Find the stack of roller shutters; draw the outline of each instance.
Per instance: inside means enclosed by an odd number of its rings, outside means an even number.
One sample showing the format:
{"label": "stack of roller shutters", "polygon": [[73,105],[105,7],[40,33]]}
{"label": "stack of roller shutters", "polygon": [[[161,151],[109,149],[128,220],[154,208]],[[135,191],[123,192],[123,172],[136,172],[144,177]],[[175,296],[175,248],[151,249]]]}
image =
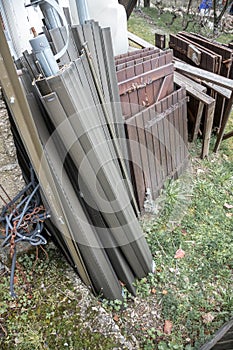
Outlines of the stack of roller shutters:
{"label": "stack of roller shutters", "polygon": [[[122,299],[122,284],[126,285],[130,292],[135,293],[134,279],[143,277],[152,270],[152,257],[137,218],[138,212],[129,177],[124,127],[114,67],[114,60],[109,30],[100,28],[94,21],[80,27],[74,27],[70,33],[73,39],[73,56],[67,51],[66,61],[60,62],[59,74],[49,77],[40,77],[32,54],[25,53],[19,64],[29,69],[22,78],[27,98],[44,150],[41,167],[45,161],[49,164],[62,208],[68,223],[68,232],[64,233],[56,224],[58,214],[51,209],[52,218],[50,228],[69,256],[85,283],[90,285],[96,293],[110,299]],[[91,50],[91,60],[86,48],[80,55],[82,47],[78,45],[83,41],[82,34],[89,33],[88,46]],[[44,200],[48,202],[49,193],[43,193]],[[35,84],[31,84],[33,78]]]}

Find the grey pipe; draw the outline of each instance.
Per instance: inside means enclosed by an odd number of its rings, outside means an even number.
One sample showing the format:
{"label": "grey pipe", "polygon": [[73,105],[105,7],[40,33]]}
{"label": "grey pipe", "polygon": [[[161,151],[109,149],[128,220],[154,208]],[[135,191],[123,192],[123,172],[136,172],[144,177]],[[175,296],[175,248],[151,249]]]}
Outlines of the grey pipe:
{"label": "grey pipe", "polygon": [[85,21],[90,19],[88,8],[86,1],[87,0],[75,0],[76,2],[76,3],[78,14],[80,24],[83,25]]}

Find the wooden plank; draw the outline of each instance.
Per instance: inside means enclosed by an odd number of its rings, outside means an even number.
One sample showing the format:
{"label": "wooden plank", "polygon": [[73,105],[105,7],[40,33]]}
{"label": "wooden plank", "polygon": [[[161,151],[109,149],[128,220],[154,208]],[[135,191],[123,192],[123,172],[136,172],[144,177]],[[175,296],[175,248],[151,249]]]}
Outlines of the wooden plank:
{"label": "wooden plank", "polygon": [[[160,155],[161,163],[162,179],[163,183],[166,178],[168,173],[167,164],[166,152],[165,143],[165,137],[162,119],[160,120],[159,120],[157,125],[158,129],[158,138],[160,146]],[[155,104],[155,110],[157,113],[161,113],[163,111],[162,108],[161,101]]]}
{"label": "wooden plank", "polygon": [[145,195],[145,186],[144,179],[142,171],[142,163],[139,145],[138,135],[137,133],[136,122],[134,116],[126,121],[126,130],[129,141],[129,155],[131,162],[132,171],[131,178],[132,176],[134,183],[135,181],[135,193],[138,203],[139,209],[142,210],[144,205]]}
{"label": "wooden plank", "polygon": [[233,137],[233,131],[232,131],[230,132],[229,132],[223,135],[222,141],[223,140],[225,140],[231,137]]}
{"label": "wooden plank", "polygon": [[144,126],[143,112],[140,112],[135,119],[137,128],[139,144],[140,151],[142,163],[142,169],[144,178],[144,182],[146,187],[146,189],[152,187],[149,168],[149,163],[148,156],[146,139],[145,135]]}
{"label": "wooden plank", "polygon": [[[230,329],[233,325],[233,319],[231,319],[231,320],[223,325],[215,334],[212,339],[205,344],[199,349],[201,350],[209,350],[213,349],[213,348],[223,337]],[[221,349],[223,350],[225,348]]]}
{"label": "wooden plank", "polygon": [[211,134],[213,123],[214,114],[215,104],[215,99],[212,103],[212,104],[207,105],[206,103],[204,122],[203,141],[202,149],[201,158],[208,156],[209,150],[209,146],[210,142]]}
{"label": "wooden plank", "polygon": [[[197,36],[193,34],[182,32],[181,34],[196,43],[201,44],[204,49],[208,49],[215,53],[219,56],[220,55],[221,56],[221,60],[219,60],[219,68],[218,72],[220,75],[225,77],[229,77],[231,69],[232,61],[232,54],[231,50],[227,48],[222,45],[215,42],[211,42],[203,37]],[[224,113],[225,99],[221,94],[217,94],[216,99],[216,104],[214,120],[214,126],[218,128],[220,127],[223,114]]]}
{"label": "wooden plank", "polygon": [[228,99],[230,98],[231,92],[230,90],[216,84],[210,82],[204,81],[202,81],[202,84],[210,88],[216,92],[220,95]]}
{"label": "wooden plank", "polygon": [[161,87],[158,95],[156,101],[159,101],[171,93],[174,89],[173,74],[168,74],[170,75],[165,76],[163,80],[162,85]]}
{"label": "wooden plank", "polygon": [[[125,68],[129,66],[137,65],[138,64],[143,62],[144,61],[151,60],[157,57],[159,57],[165,55],[170,55],[172,59],[173,56],[172,51],[173,50],[167,49],[169,50],[158,52],[157,52],[150,54],[151,51],[146,52],[144,56],[135,59],[131,59],[125,62],[124,62],[117,64],[116,65],[116,69],[117,71]],[[169,63],[173,60],[171,59]]]}
{"label": "wooden plank", "polygon": [[203,115],[204,105],[204,103],[203,102],[199,100],[198,108],[195,121],[194,125],[194,129],[193,134],[191,141],[194,142],[197,138],[200,127],[202,115]]}
{"label": "wooden plank", "polygon": [[232,350],[233,348],[233,340],[227,340],[229,341],[220,342],[215,345],[212,349],[215,350]]}
{"label": "wooden plank", "polygon": [[[169,137],[170,141],[169,144],[169,148],[168,150],[170,154],[171,158],[171,171],[173,175],[175,174],[177,166],[176,161],[176,156],[175,139],[174,126],[173,122],[174,118],[174,110],[171,110],[171,111],[167,117],[167,121],[169,132]],[[172,94],[169,94],[167,97],[167,104],[168,108],[172,106]]]}
{"label": "wooden plank", "polygon": [[183,86],[185,86],[187,92],[194,97],[202,102],[207,105],[211,104],[214,100],[215,101],[213,98],[205,93],[198,90],[190,85],[185,85],[181,83],[179,84],[178,82],[178,85]]}
{"label": "wooden plank", "polygon": [[150,48],[155,46],[141,38],[134,34],[128,31],[128,39],[134,43],[142,47],[143,48]]}
{"label": "wooden plank", "polygon": [[[164,140],[164,145],[166,154],[167,172],[167,176],[169,177],[172,172],[172,165],[171,152],[170,137],[169,124],[167,118],[167,116],[165,116],[162,121],[163,126]],[[168,103],[168,99],[163,99],[161,102],[162,111],[166,111],[169,108]]]}
{"label": "wooden plank", "polygon": [[[176,176],[178,177],[179,173],[179,169],[182,162],[181,157],[180,144],[180,140],[179,121],[179,113],[178,109],[175,109],[174,112],[173,127],[174,125],[175,141],[176,159],[176,169],[177,171],[175,175]],[[178,101],[177,93],[173,93],[175,94],[172,94],[172,104],[174,105],[179,102]]]}
{"label": "wooden plank", "polygon": [[128,67],[124,67],[123,69],[117,71],[118,82],[131,78],[140,74],[157,68],[163,65],[167,64],[172,63],[172,57],[171,52],[169,52],[164,55],[159,56],[140,62]]}
{"label": "wooden plank", "polygon": [[155,46],[161,49],[165,49],[166,45],[166,36],[163,34],[155,33]]}
{"label": "wooden plank", "polygon": [[151,47],[149,48],[137,49],[133,51],[129,51],[123,54],[120,54],[115,56],[115,60],[119,60],[118,59],[131,56],[135,54],[135,52],[147,52],[153,49],[153,46],[151,49]]}
{"label": "wooden plank", "polygon": [[[156,159],[153,140],[153,136],[152,131],[147,129],[148,128],[144,128],[145,135],[146,139],[146,144],[148,155],[149,168],[151,183],[151,192],[154,199],[158,197],[159,193],[158,188],[158,180],[156,172]],[[142,114],[144,125],[144,126],[147,124],[150,119],[150,111],[151,110],[147,109],[142,112]]]}
{"label": "wooden plank", "polygon": [[217,138],[214,149],[214,152],[216,152],[218,151],[222,140],[224,135],[225,128],[227,124],[228,120],[230,116],[233,102],[233,92],[232,90],[231,96],[227,103],[225,111],[223,117],[222,122]]}
{"label": "wooden plank", "polygon": [[174,82],[180,86],[185,86],[187,88],[189,86],[191,86],[197,90],[201,92],[206,92],[206,87],[195,81],[180,73],[176,71],[174,73]]}
{"label": "wooden plank", "polygon": [[222,76],[229,77],[230,68],[232,63],[232,54],[231,50],[221,44],[216,42],[210,41],[206,38],[201,38],[203,37],[198,36],[194,33],[181,32],[182,35],[197,43],[210,50],[218,55],[222,56],[222,61],[220,73]]}
{"label": "wooden plank", "polygon": [[220,341],[224,341],[229,340],[233,341],[233,327],[231,327],[225,334]]}
{"label": "wooden plank", "polygon": [[206,69],[205,66],[206,68],[209,64],[210,63],[208,55],[209,54],[214,57],[214,68],[213,72],[220,74],[222,60],[222,56],[214,51],[206,47],[205,47],[198,43],[192,40],[193,39],[183,35],[183,32],[180,32],[176,35],[179,37],[185,40],[189,45],[194,47],[203,54],[204,54],[204,64],[202,65],[200,65],[200,67]]}
{"label": "wooden plank", "polygon": [[148,72],[143,73],[140,75],[122,82],[118,85],[119,89],[119,94],[121,95],[132,90],[132,89],[136,89],[143,85],[149,84],[150,83],[174,72],[173,64],[170,64],[163,66]]}
{"label": "wooden plank", "polygon": [[174,53],[174,57],[175,56],[189,64],[193,66],[198,66],[208,71],[217,73],[216,66],[216,55],[206,52],[206,51],[199,48],[201,55],[200,62],[196,59],[195,55],[191,60],[188,56],[188,50],[190,43],[186,40],[180,36],[170,34],[170,38],[169,47],[173,49]]}
{"label": "wooden plank", "polygon": [[116,59],[115,58],[115,63],[116,65],[120,64],[134,60],[144,57],[149,56],[153,54],[158,53],[159,48],[155,48],[155,49],[145,51],[141,50],[134,51],[133,54],[128,56]]}
{"label": "wooden plank", "polygon": [[[159,195],[159,190],[162,188],[163,184],[162,164],[160,148],[160,145],[158,131],[158,124],[154,123],[152,127],[150,128],[152,137],[152,140],[154,152],[155,171],[156,173],[156,185],[157,185],[155,189],[153,189],[153,196],[157,196],[158,193]],[[150,120],[154,119],[155,115],[155,108],[150,108],[149,111],[149,120]],[[152,197],[155,198],[157,197]]]}
{"label": "wooden plank", "polygon": [[232,80],[211,72],[207,72],[206,70],[195,67],[192,66],[186,63],[175,61],[174,64],[175,69],[182,72],[186,73],[192,76],[196,76],[196,77],[206,81],[211,82],[223,87],[232,91],[233,89],[233,82]]}

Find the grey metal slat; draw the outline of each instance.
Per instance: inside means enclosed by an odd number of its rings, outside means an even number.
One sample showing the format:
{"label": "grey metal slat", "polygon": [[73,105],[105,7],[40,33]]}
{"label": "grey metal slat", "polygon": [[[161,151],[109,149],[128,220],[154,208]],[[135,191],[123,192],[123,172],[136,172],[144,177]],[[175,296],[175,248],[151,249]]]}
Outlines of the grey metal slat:
{"label": "grey metal slat", "polygon": [[89,56],[89,52],[86,45],[84,45],[84,51],[88,61],[95,85],[102,107],[103,113],[105,120],[108,125],[110,134],[113,141],[113,143],[116,153],[116,155],[119,160],[120,164],[122,168],[122,172],[124,179],[125,179],[128,191],[131,197],[132,204],[136,213],[138,214],[138,208],[137,203],[135,199],[131,183],[129,180],[127,169],[124,161],[122,157],[122,152],[119,145],[118,141],[116,137],[115,131],[111,124],[111,121],[109,117],[108,112],[105,106],[105,102],[99,86],[98,77],[96,76],[94,67],[91,60]]}
{"label": "grey metal slat", "polygon": [[[113,215],[107,215],[105,212],[104,215],[106,216],[106,220],[110,220],[110,226],[115,227],[114,231],[117,239],[119,240],[121,237],[121,241],[119,245],[123,245],[122,249],[126,250],[124,246],[135,239],[135,240],[139,239],[142,234],[138,223],[130,205],[131,217],[133,214],[134,222],[134,227],[130,231],[131,236],[127,237],[128,233],[124,231],[124,234],[121,230],[121,225],[117,220],[114,225],[113,219],[115,220]],[[140,254],[140,248],[137,252],[137,258],[135,256],[132,251],[132,248],[128,247],[127,246],[127,250],[131,250],[131,253],[127,252],[128,256],[128,259],[132,261],[131,266],[133,265],[133,268],[136,274],[141,276],[145,274],[145,270],[143,273],[142,267],[138,260],[138,258],[141,259],[144,264],[144,269],[148,272],[151,268],[151,256],[148,248],[145,247],[146,253],[145,257]],[[77,91],[77,87],[76,89],[77,95],[73,96],[73,103],[81,98],[82,101],[85,100],[85,96],[81,96],[80,91]],[[77,135],[79,135],[80,129],[80,125],[73,125],[71,126],[76,127]],[[113,212],[117,212],[121,209],[118,202],[117,207],[113,208]],[[64,99],[60,94],[60,98],[66,102],[67,104],[67,93],[63,92],[66,96]],[[90,144],[85,150],[86,153],[91,148]],[[95,125],[95,121],[90,124],[90,128]],[[101,154],[102,158],[105,159],[106,154]],[[70,109],[72,103],[71,100],[68,104]],[[108,164],[108,170],[111,174],[112,169],[110,169]],[[113,195],[114,191],[110,196],[108,200],[110,200]],[[98,136],[95,141],[96,144],[98,144]],[[115,178],[117,173],[112,175]],[[106,210],[102,206],[102,211]],[[86,116],[84,116],[84,119],[87,120]],[[99,166],[97,163],[97,171]],[[63,73],[63,80],[64,78],[64,71]],[[86,156],[84,152],[83,157]],[[102,173],[99,177],[103,176]],[[110,168],[113,168],[112,164]],[[143,245],[144,244],[147,246],[144,241]],[[80,153],[78,155],[80,158]],[[58,85],[61,86],[61,84]]]}
{"label": "grey metal slat", "polygon": [[[88,105],[86,107],[89,113],[97,113],[99,120],[100,118],[101,127],[103,128],[105,135],[106,139],[110,141],[109,142],[108,145],[116,164],[120,172],[120,166],[118,160],[115,156],[115,152],[113,144],[109,133],[108,126],[104,118],[103,117],[102,109],[98,95],[96,91],[96,90],[93,79],[90,72],[89,66],[87,61],[86,56],[82,55],[80,58],[74,61],[79,77],[81,83],[83,87],[83,90],[85,90],[85,94],[87,98]],[[77,83],[78,85],[78,81],[76,81]]]}
{"label": "grey metal slat", "polygon": [[[140,244],[132,244],[131,245],[135,251],[135,253],[138,257],[141,255],[139,246],[142,245],[143,246],[140,227],[130,205],[125,208],[123,213],[121,209],[121,204],[116,202],[113,208],[122,225],[125,225],[127,222],[123,214],[127,215],[127,209],[131,210],[131,218],[129,213],[128,217],[132,220],[133,226],[132,232],[134,236],[130,236],[130,230],[131,226],[127,225],[127,229],[125,229],[125,237],[129,236],[128,241],[129,242],[136,240],[140,241]],[[105,157],[104,167],[102,164],[101,167],[101,172],[104,168],[104,170],[109,172],[109,177],[103,176],[102,184],[105,184],[107,179],[110,178],[112,182],[113,180],[117,179],[118,173],[113,171],[114,168],[110,154],[104,149],[101,156],[97,152],[95,161],[100,157],[100,164]],[[148,271],[148,266],[150,266],[150,253],[146,243],[144,245],[144,250],[147,252],[141,256],[141,265],[144,266],[145,270]],[[76,85],[76,90],[71,90],[74,94],[74,100],[76,103],[80,97],[80,103],[85,100],[85,94],[80,89],[78,92]],[[115,186],[109,181],[108,194],[110,196],[109,200],[111,201],[111,198],[117,198],[117,194],[115,190],[117,185],[117,180]],[[92,135],[97,137],[93,140],[93,145],[97,145],[99,140],[103,139],[102,128],[96,128],[97,134],[96,136],[94,132]],[[121,194],[121,200],[123,203],[128,201],[127,193],[123,191]],[[90,124],[90,129],[96,122],[96,120],[93,120]],[[84,117],[84,121],[88,122],[88,119]],[[138,271],[140,271],[141,267],[139,264]],[[135,259],[134,264],[137,265]],[[131,252],[132,257],[134,252]],[[96,125],[99,126],[98,121]],[[99,170],[98,175],[101,174]],[[64,70],[63,75],[66,73]],[[85,136],[89,136],[86,133]],[[118,181],[120,181],[118,176]],[[145,260],[147,262],[145,265]],[[85,150],[88,151],[88,148]],[[101,151],[101,149],[98,150]],[[123,196],[126,195],[126,197]],[[146,258],[149,257],[149,259]]]}
{"label": "grey metal slat", "polygon": [[[50,151],[50,163],[54,168],[54,173],[56,174],[60,173],[62,176],[62,183],[60,189],[64,195],[63,198],[70,224],[73,226],[73,233],[75,242],[77,242],[90,275],[95,286],[98,292],[102,289],[105,296],[112,299],[113,298],[121,299],[121,288],[118,282],[118,280],[108,259],[103,249],[100,249],[102,245],[93,229],[90,225],[77,198],[74,194],[72,187],[64,171],[61,171],[63,164],[59,157],[55,153],[56,149],[51,147],[55,146],[51,143],[48,151]],[[66,115],[55,94],[54,93],[42,98],[49,113],[53,120],[54,123],[58,123],[58,119],[54,120],[53,115],[59,116],[59,120],[61,121],[61,126],[59,122],[58,126],[67,132],[69,131],[69,138],[74,138],[73,142],[77,139],[75,134],[71,135],[69,122],[66,117]],[[65,129],[64,120],[67,120],[67,129]],[[60,180],[58,176],[58,181]]]}
{"label": "grey metal slat", "polygon": [[125,131],[124,124],[124,120],[123,116],[122,111],[118,87],[116,72],[115,68],[113,50],[111,38],[111,33],[109,28],[102,28],[102,39],[105,47],[104,56],[105,61],[107,69],[107,73],[108,83],[111,88],[110,95],[113,111],[113,116],[115,125],[116,135],[119,141],[121,148],[123,157],[124,157],[129,177],[130,175],[128,160],[128,152]]}
{"label": "grey metal slat", "polygon": [[[58,52],[63,48],[65,44],[64,45],[64,40],[60,30],[60,28],[54,28],[49,31],[49,32],[53,41],[54,46],[56,50],[56,52]],[[66,52],[60,59],[60,63],[63,65],[67,64],[70,62],[70,58],[68,52]]]}
{"label": "grey metal slat", "polygon": [[[56,213],[54,219],[59,230],[69,237],[70,233],[67,221],[62,208],[60,198],[53,180],[53,177],[48,163],[44,162],[43,167],[41,167],[41,160],[43,153],[43,148],[39,138],[39,136],[22,88],[17,75],[1,24],[0,25],[0,39],[1,43],[0,50],[0,56],[2,59],[0,60],[1,84],[4,90],[8,103],[11,96],[15,97],[14,104],[8,104],[10,108],[20,135],[26,150],[28,151],[28,154],[34,169],[39,179],[42,190],[46,198],[48,204],[51,209],[52,213]],[[88,285],[89,279],[84,270],[80,269],[80,274],[82,278]],[[82,266],[82,262],[76,254],[76,264]]]}
{"label": "grey metal slat", "polygon": [[[96,175],[101,183],[108,189],[108,193],[104,192],[108,197],[108,201],[116,200],[117,196],[116,187],[118,182],[116,180],[120,181],[118,173],[113,171],[114,167],[112,161],[111,155],[108,153],[106,147],[100,155],[101,147],[93,155],[92,164],[95,164],[96,168]],[[115,228],[115,236],[121,238],[120,246],[125,245],[132,241],[136,240],[140,241],[141,231],[134,213],[133,214],[132,223],[134,217],[134,226],[133,231],[135,236],[130,236],[130,227],[124,230],[125,235],[122,235],[121,230],[121,225],[127,225],[127,220],[123,221],[121,216],[121,222],[113,218],[121,215],[121,204],[116,201],[112,204],[113,212],[117,215],[108,215],[107,218],[110,222],[110,226]],[[94,119],[90,120],[89,129],[87,125],[87,130],[96,130],[91,134],[94,138],[93,145],[101,145],[100,140],[103,140],[102,128],[99,128],[99,122]],[[73,101],[78,104],[75,107],[79,108],[78,99],[80,104],[85,100],[85,93],[82,97],[82,90],[78,91],[78,87],[76,84],[76,89],[71,89],[69,90],[72,95],[73,92]],[[91,143],[92,143],[91,139],[87,140],[90,135],[84,134],[82,136],[84,142],[83,144],[85,148],[84,151],[86,155],[89,150],[93,149]],[[133,268],[138,271],[139,276],[143,276],[144,274],[141,270],[142,268],[131,248],[131,257],[134,258]],[[78,135],[80,130],[81,124],[74,124],[75,118],[72,124]],[[128,196],[124,197],[127,193],[123,191],[121,194],[121,200],[123,203],[128,201]],[[63,77],[69,78],[66,74],[68,69],[63,72]],[[84,115],[83,117],[86,125],[89,120]],[[130,205],[123,209],[126,211],[129,207],[132,213],[131,205]],[[112,184],[109,179],[116,181],[116,185]],[[72,85],[73,81],[71,78],[68,82]],[[109,176],[106,177],[105,172],[109,171]],[[102,211],[106,210],[103,206]],[[137,253],[140,255],[140,249]],[[96,129],[92,128],[97,125]],[[103,191],[101,196],[104,196]],[[147,255],[150,256],[149,251]],[[99,157],[99,163],[97,162]],[[125,250],[125,247],[121,248]],[[129,246],[127,250],[130,250]],[[82,116],[81,112],[80,116]]]}
{"label": "grey metal slat", "polygon": [[101,29],[98,24],[97,22],[92,21],[90,24],[92,29],[93,37],[95,48],[97,58],[100,80],[104,97],[105,97],[106,106],[110,115],[111,119],[113,118],[112,115],[111,105],[108,104],[111,102],[109,88],[107,80],[106,72],[106,68],[104,58],[104,52],[105,48],[102,44],[101,39]]}

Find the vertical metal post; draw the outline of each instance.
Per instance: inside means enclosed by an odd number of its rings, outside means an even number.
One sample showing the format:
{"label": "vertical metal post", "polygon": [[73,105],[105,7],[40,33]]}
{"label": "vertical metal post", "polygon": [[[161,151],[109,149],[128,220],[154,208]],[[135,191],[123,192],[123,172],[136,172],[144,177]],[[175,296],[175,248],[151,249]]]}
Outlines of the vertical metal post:
{"label": "vertical metal post", "polygon": [[76,4],[79,18],[80,24],[83,25],[85,21],[90,19],[89,13],[87,5],[86,0],[76,0]]}

